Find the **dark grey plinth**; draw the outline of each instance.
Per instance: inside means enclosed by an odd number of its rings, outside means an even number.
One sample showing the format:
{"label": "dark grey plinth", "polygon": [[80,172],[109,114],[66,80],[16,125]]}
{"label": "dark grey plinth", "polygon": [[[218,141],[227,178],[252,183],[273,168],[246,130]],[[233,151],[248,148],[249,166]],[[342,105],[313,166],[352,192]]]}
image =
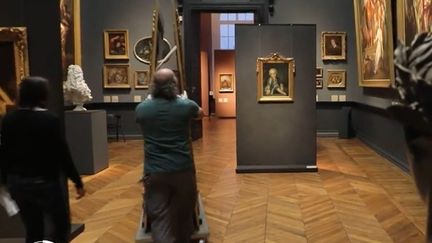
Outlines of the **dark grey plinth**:
{"label": "dark grey plinth", "polygon": [[66,111],[65,116],[66,136],[73,159],[79,173],[82,174],[94,174],[108,167],[108,147],[106,125],[106,112],[102,110],[92,110],[90,111]]}

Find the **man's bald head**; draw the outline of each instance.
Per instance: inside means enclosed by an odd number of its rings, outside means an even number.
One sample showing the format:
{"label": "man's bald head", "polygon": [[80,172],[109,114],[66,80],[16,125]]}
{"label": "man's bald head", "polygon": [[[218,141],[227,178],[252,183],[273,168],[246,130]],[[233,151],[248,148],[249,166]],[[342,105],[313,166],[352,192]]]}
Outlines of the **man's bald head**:
{"label": "man's bald head", "polygon": [[153,78],[152,92],[152,96],[155,98],[162,98],[170,100],[176,99],[178,91],[177,88],[177,79],[173,71],[169,69],[166,68],[158,70],[154,75]]}

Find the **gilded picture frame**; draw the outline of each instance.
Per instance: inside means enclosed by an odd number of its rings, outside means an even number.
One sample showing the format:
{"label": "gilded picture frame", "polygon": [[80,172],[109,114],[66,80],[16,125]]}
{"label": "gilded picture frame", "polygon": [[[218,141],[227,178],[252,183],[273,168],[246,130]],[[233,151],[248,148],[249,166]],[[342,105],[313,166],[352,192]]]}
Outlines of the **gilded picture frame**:
{"label": "gilded picture frame", "polygon": [[390,87],[394,80],[393,55],[392,7],[391,0],[379,0],[375,3],[363,0],[354,0],[356,35],[357,56],[358,74],[359,86],[366,87]]}
{"label": "gilded picture frame", "polygon": [[397,0],[397,24],[398,38],[402,43],[406,44],[410,44],[413,40],[416,35],[423,32],[432,32],[432,13],[429,11],[432,10],[432,1],[412,0]]}
{"label": "gilded picture frame", "polygon": [[257,102],[294,102],[294,81],[295,83],[294,74],[294,59],[285,57],[276,53],[274,53],[267,57],[261,57],[257,58]]}
{"label": "gilded picture frame", "polygon": [[103,68],[104,84],[104,88],[111,89],[124,89],[131,88],[130,79],[130,66],[127,64],[105,64]]}
{"label": "gilded picture frame", "polygon": [[60,0],[60,23],[61,45],[62,64],[63,74],[63,79],[66,80],[67,76],[67,72],[68,66],[73,64],[77,65],[81,65],[81,34],[80,5],[80,0]]}
{"label": "gilded picture frame", "polygon": [[17,98],[17,92],[22,79],[23,79],[29,75],[29,59],[28,52],[27,29],[24,27],[0,27],[0,43],[2,55],[0,55],[2,65],[0,67],[0,115],[5,114],[8,106],[14,106]]}
{"label": "gilded picture frame", "polygon": [[148,89],[149,87],[149,82],[150,82],[149,78],[149,74],[148,70],[139,70],[135,71],[134,79],[135,87],[137,89]]}
{"label": "gilded picture frame", "polygon": [[230,93],[234,92],[234,78],[232,73],[228,73],[226,74],[219,74],[219,93]]}
{"label": "gilded picture frame", "polygon": [[327,31],[321,33],[321,56],[323,61],[342,61],[346,60],[346,32],[333,32]]}
{"label": "gilded picture frame", "polygon": [[129,59],[129,37],[128,30],[122,29],[110,29],[104,31],[104,55],[105,59],[110,60],[114,60]]}
{"label": "gilded picture frame", "polygon": [[339,70],[334,69],[336,70],[327,70],[327,88],[337,88],[342,89],[346,88],[346,70],[337,69]]}

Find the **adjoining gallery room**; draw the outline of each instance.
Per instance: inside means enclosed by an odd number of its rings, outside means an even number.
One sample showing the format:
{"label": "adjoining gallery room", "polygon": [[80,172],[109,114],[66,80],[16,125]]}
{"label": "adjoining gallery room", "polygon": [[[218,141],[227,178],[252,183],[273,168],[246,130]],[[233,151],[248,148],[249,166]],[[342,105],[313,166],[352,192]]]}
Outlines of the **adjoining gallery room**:
{"label": "adjoining gallery room", "polygon": [[238,242],[323,242],[328,243],[367,242],[432,243],[432,33],[432,0],[172,0],[57,0],[45,1],[23,0],[2,0],[0,8],[0,243],[43,242],[101,243]]}

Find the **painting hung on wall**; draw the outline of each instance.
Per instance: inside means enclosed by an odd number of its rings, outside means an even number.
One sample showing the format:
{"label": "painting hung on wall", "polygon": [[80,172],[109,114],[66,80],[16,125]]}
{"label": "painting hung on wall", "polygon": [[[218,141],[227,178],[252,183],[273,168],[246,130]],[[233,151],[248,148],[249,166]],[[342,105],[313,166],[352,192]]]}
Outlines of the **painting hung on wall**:
{"label": "painting hung on wall", "polygon": [[357,56],[357,60],[359,76],[359,85],[366,87],[389,87],[394,79],[393,70],[393,45],[391,0],[354,0],[356,28]]}
{"label": "painting hung on wall", "polygon": [[328,70],[327,73],[327,87],[330,88],[346,88],[346,71],[344,70]]}
{"label": "painting hung on wall", "polygon": [[135,71],[135,88],[142,88],[146,89],[149,88],[149,78],[148,71]]}
{"label": "painting hung on wall", "polygon": [[129,42],[128,31],[126,30],[105,30],[104,33],[104,47],[105,59],[128,59],[129,57]]}
{"label": "painting hung on wall", "polygon": [[29,75],[28,51],[27,36],[27,29],[24,27],[0,27],[0,116],[6,113],[8,107],[14,106],[17,98],[18,88],[23,78]]}
{"label": "painting hung on wall", "polygon": [[257,59],[257,98],[259,102],[292,102],[294,99],[294,59],[284,57],[276,53],[275,53],[268,57],[261,57]]}
{"label": "painting hung on wall", "polygon": [[119,64],[106,64],[108,65],[104,65],[104,88],[129,88],[131,87],[130,83],[129,70],[129,65]]}
{"label": "painting hung on wall", "polygon": [[66,80],[68,66],[74,64],[81,65],[81,51],[80,28],[80,0],[60,0],[60,20],[61,50],[62,64],[63,76],[63,80]]}
{"label": "painting hung on wall", "polygon": [[321,52],[322,60],[346,60],[346,33],[344,32],[322,32],[321,37]]}
{"label": "painting hung on wall", "polygon": [[[149,65],[150,61],[151,53],[152,41],[151,37],[146,37],[141,39],[135,44],[134,49],[134,54],[137,59],[142,62]],[[160,46],[161,48],[158,55],[158,63],[159,63],[163,61],[165,62],[169,60],[168,59],[164,60],[162,59],[167,56],[171,49],[171,45],[167,39],[163,39],[163,41],[161,45]]]}
{"label": "painting hung on wall", "polygon": [[322,78],[323,76],[323,68],[321,67],[317,67],[316,70],[316,77],[318,78]]}
{"label": "painting hung on wall", "polygon": [[231,74],[220,74],[219,77],[219,92],[222,93],[226,93],[233,92],[234,90],[233,85],[234,87],[233,79],[233,75]]}
{"label": "painting hung on wall", "polygon": [[414,38],[416,34],[424,32],[432,32],[432,0],[398,0],[397,4],[398,12],[398,39],[407,44],[411,43]]}

